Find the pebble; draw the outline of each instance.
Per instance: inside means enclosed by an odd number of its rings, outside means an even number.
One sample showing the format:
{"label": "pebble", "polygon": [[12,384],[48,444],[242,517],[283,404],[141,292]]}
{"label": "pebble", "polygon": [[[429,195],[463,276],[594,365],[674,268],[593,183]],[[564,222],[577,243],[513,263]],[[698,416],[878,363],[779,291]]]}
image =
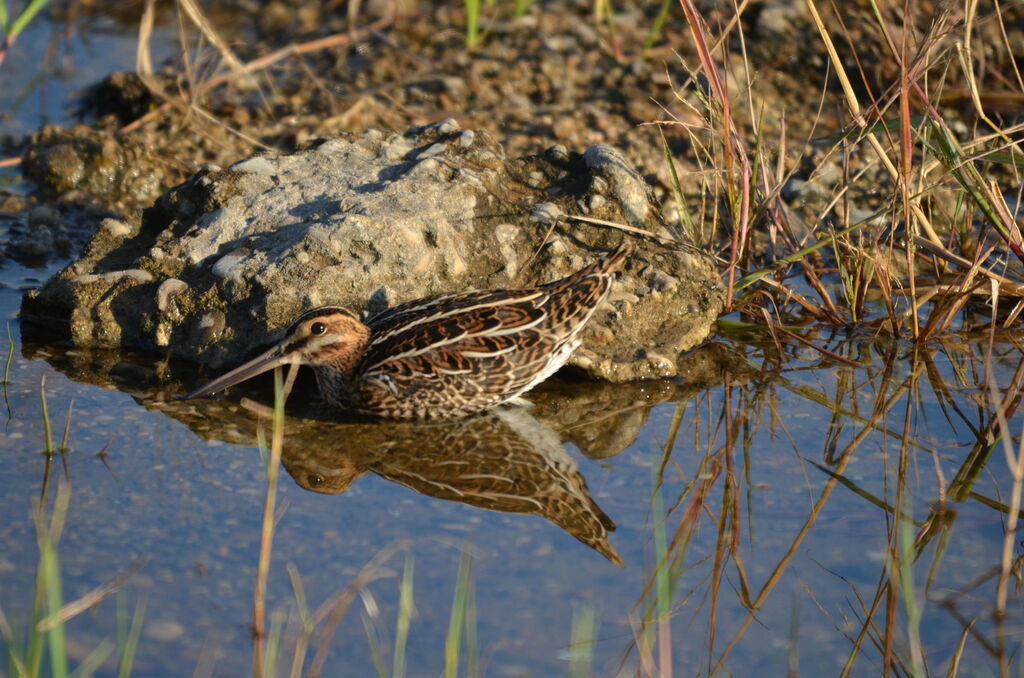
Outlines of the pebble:
{"label": "pebble", "polygon": [[131,226],[123,221],[111,218],[102,219],[101,227],[111,235],[118,238],[128,236],[132,234],[133,230]]}
{"label": "pebble", "polygon": [[231,252],[218,260],[212,267],[211,272],[217,277],[224,279],[239,277],[242,267],[239,265],[247,258],[249,254],[248,250],[239,249]]}
{"label": "pebble", "polygon": [[546,202],[538,204],[534,207],[531,213],[531,218],[536,221],[547,224],[553,223],[559,219],[562,215],[561,209],[554,203]]}
{"label": "pebble", "polygon": [[188,289],[187,284],[180,280],[175,278],[169,278],[160,284],[157,291],[157,307],[159,311],[166,312],[170,299]]}
{"label": "pebble", "polygon": [[277,174],[277,167],[264,156],[255,156],[236,163],[230,168],[237,172],[242,172],[260,174],[269,176],[273,176]]}
{"label": "pebble", "polygon": [[425,160],[443,154],[447,149],[447,144],[440,142],[432,145],[418,155],[419,160]]}
{"label": "pebble", "polygon": [[87,284],[99,282],[112,283],[124,278],[131,278],[140,283],[150,282],[154,279],[152,274],[147,271],[140,269],[127,269],[125,270],[115,271],[99,274],[85,274],[74,278],[74,282],[83,284]]}
{"label": "pebble", "polygon": [[218,311],[205,314],[200,320],[198,325],[203,343],[210,343],[219,337],[226,325],[225,315]]}
{"label": "pebble", "polygon": [[148,638],[160,642],[173,642],[181,638],[185,632],[185,628],[181,623],[171,620],[155,620],[146,624],[144,634]]}

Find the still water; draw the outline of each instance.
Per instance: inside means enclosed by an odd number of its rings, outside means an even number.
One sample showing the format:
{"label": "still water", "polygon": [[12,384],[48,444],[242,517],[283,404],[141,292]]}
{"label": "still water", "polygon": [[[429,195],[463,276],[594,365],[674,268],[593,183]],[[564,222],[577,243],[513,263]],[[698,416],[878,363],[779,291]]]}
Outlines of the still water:
{"label": "still water", "polygon": [[[862,367],[836,363],[805,347],[719,341],[684,359],[689,380],[614,387],[559,380],[533,394],[533,405],[463,422],[403,426],[339,419],[317,405],[311,382],[299,380],[288,410],[266,610],[280,627],[279,665],[289,668],[302,631],[295,581],[313,611],[347,590],[352,598],[333,633],[321,639],[326,617],[314,632],[304,665],[308,671],[320,643],[326,675],[376,676],[375,659],[392,672],[401,582],[411,585],[413,607],[405,656],[407,676],[436,676],[445,666],[445,642],[453,609],[465,609],[460,659],[464,670],[486,676],[651,675],[670,663],[677,675],[797,675],[838,675],[854,654],[850,675],[880,675],[887,652],[900,673],[913,671],[914,658],[931,675],[945,675],[952,657],[960,655],[959,675],[1018,675],[1021,638],[1020,537],[1011,538],[1005,616],[995,612],[1013,484],[1004,448],[989,441],[999,426],[985,376],[985,340],[921,349],[870,338],[839,340],[815,340]],[[43,495],[51,507],[60,487],[70,488],[69,509],[58,548],[65,603],[113,581],[120,588],[76,615],[66,627],[72,665],[106,640],[113,642],[140,600],[146,607],[133,676],[244,675],[251,670],[253,599],[267,474],[257,436],[270,437],[269,418],[248,400],[272,403],[270,379],[233,391],[224,400],[174,401],[208,376],[158,355],[97,353],[20,343],[17,314],[20,292],[49,273],[4,263],[0,315],[11,326],[14,340],[0,449],[0,609],[22,638],[30,615],[38,550],[33,513]],[[1019,346],[1008,336],[995,344],[989,370],[1016,446],[1023,419],[1016,412],[1022,375]],[[40,392],[44,387],[55,449],[71,409],[66,452],[48,455]],[[469,564],[466,606],[453,604],[461,561]],[[111,659],[99,674],[116,675]]]}

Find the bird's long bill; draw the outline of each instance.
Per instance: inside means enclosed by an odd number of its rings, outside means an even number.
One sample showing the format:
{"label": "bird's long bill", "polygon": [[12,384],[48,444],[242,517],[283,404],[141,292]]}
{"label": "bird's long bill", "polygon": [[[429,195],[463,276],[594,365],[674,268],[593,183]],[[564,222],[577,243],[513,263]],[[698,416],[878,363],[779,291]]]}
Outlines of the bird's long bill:
{"label": "bird's long bill", "polygon": [[210,396],[225,389],[279,366],[292,363],[292,358],[284,352],[284,345],[278,345],[264,353],[225,374],[202,387],[193,391],[181,399],[187,399],[198,398]]}

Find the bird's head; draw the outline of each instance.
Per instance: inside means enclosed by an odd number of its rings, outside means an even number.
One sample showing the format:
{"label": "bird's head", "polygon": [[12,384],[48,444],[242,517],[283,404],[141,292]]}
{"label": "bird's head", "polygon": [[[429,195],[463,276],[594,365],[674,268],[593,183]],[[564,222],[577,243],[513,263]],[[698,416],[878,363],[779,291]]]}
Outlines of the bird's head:
{"label": "bird's head", "polygon": [[351,371],[357,364],[369,340],[369,329],[352,312],[340,307],[322,307],[304,313],[291,324],[281,342],[264,353],[185,396],[185,399],[206,397],[279,366],[297,364],[329,369],[344,373]]}

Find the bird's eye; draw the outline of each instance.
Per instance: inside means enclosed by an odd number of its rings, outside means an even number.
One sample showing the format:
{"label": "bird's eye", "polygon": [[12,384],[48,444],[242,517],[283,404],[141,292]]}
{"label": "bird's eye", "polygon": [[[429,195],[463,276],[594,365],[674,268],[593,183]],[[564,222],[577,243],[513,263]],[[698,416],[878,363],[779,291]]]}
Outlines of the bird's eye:
{"label": "bird's eye", "polygon": [[327,328],[325,324],[321,322],[316,322],[311,325],[310,330],[313,335],[321,335],[325,333]]}
{"label": "bird's eye", "polygon": [[325,478],[321,475],[316,473],[310,473],[307,478],[307,481],[310,487],[315,488],[322,486],[326,482]]}

